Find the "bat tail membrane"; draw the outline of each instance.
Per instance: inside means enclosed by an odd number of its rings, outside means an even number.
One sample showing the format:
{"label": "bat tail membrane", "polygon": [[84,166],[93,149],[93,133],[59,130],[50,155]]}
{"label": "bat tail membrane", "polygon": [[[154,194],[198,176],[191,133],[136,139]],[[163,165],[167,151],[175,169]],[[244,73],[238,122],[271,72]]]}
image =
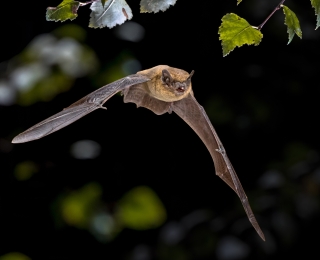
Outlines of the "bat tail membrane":
{"label": "bat tail membrane", "polygon": [[98,104],[94,104],[85,103],[78,106],[74,107],[67,108],[60,112],[52,116],[30,128],[17,136],[12,140],[12,143],[22,143],[31,141],[39,139],[56,131],[74,122],[82,117],[101,107]]}

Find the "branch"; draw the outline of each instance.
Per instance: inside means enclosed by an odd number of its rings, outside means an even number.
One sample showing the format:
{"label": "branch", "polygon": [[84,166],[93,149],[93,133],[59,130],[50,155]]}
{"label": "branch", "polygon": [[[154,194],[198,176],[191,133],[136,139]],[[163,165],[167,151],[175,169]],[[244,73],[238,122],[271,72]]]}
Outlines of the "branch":
{"label": "branch", "polygon": [[280,9],[281,9],[282,5],[285,1],[286,0],[281,0],[281,1],[277,6],[272,12],[265,20],[265,21],[256,28],[259,30],[261,30],[265,23],[272,17],[274,13]]}

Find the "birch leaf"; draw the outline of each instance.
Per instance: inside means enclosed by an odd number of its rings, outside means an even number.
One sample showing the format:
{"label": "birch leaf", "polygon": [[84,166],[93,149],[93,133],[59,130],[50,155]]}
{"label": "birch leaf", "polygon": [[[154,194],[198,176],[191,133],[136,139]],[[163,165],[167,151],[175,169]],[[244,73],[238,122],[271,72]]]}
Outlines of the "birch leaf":
{"label": "birch leaf", "polygon": [[320,0],[311,0],[311,4],[314,9],[315,9],[315,13],[317,17],[317,19],[316,30],[320,25]]}
{"label": "birch leaf", "polygon": [[299,21],[297,17],[294,12],[287,7],[288,6],[283,5],[283,9],[285,16],[285,23],[287,26],[287,31],[289,35],[289,39],[288,44],[291,42],[295,34],[299,37],[302,38],[302,32],[300,26]]}
{"label": "birch leaf", "polygon": [[141,0],[140,5],[140,12],[142,13],[146,13],[146,12],[150,13],[152,12],[156,13],[160,11],[166,11],[171,5],[174,6],[177,0]]}
{"label": "birch leaf", "polygon": [[246,44],[250,45],[254,44],[256,47],[261,41],[263,36],[261,32],[254,27],[249,24],[246,20],[236,15],[237,14],[230,13],[222,17],[222,23],[220,27],[218,32],[220,36],[219,38],[222,42],[223,56],[227,55],[232,51],[233,51],[235,47],[240,47]]}
{"label": "birch leaf", "polygon": [[101,1],[97,1],[92,3],[90,8],[92,11],[90,17],[89,27],[96,28],[100,28],[107,27],[111,28],[117,25],[119,25],[132,18],[132,13],[131,9],[125,0],[108,0],[103,8]]}
{"label": "birch leaf", "polygon": [[68,19],[73,20],[78,16],[77,13],[78,7],[79,9],[80,2],[72,0],[64,0],[56,7],[48,7],[47,9],[46,16],[46,20],[49,21],[60,21],[62,22],[68,20]]}

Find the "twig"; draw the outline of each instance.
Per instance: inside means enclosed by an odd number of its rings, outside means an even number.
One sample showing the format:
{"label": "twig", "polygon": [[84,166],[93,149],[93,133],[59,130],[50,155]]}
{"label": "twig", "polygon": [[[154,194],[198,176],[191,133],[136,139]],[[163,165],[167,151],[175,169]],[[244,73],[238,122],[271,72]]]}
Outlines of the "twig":
{"label": "twig", "polygon": [[282,5],[285,1],[286,0],[282,0],[272,12],[264,21],[264,22],[257,27],[258,30],[261,30],[265,23],[272,17],[274,13],[280,9],[281,9]]}

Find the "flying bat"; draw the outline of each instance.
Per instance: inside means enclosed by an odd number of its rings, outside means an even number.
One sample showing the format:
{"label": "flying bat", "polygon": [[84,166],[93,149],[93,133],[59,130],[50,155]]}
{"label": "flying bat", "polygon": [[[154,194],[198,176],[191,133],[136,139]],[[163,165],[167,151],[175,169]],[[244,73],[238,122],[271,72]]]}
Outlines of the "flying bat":
{"label": "flying bat", "polygon": [[39,123],[20,134],[13,139],[11,143],[22,143],[38,139],[50,134],[70,124],[93,111],[100,108],[107,109],[103,105],[107,100],[120,91],[124,97],[124,103],[133,102],[139,107],[144,107],[152,111],[158,115],[175,112],[179,116],[194,130],[203,142],[209,151],[212,157],[217,175],[233,189],[239,197],[249,220],[261,238],[265,240],[264,235],[251,209],[247,196],[219,138],[205,111],[195,98],[192,89],[191,78],[195,72],[189,73],[183,70],[164,65],[160,65],[149,69],[137,72],[136,74],[130,75],[109,84],[89,94],[58,113]]}

